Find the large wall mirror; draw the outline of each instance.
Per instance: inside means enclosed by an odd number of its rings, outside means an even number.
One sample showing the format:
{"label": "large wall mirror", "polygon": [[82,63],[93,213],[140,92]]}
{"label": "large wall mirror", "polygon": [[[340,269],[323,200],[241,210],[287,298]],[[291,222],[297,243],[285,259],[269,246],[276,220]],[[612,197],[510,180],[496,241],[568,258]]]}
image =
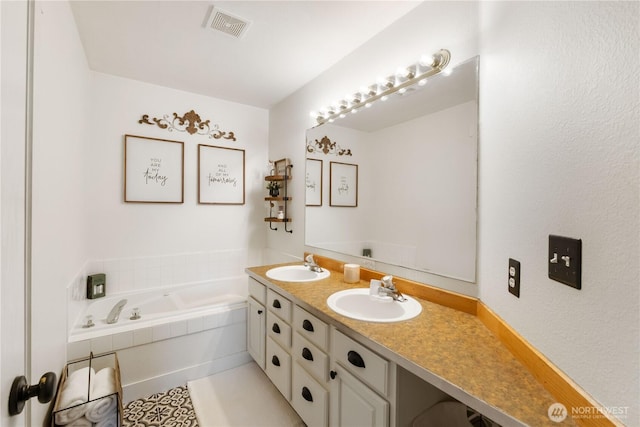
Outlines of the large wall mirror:
{"label": "large wall mirror", "polygon": [[425,85],[413,85],[406,92],[393,94],[385,101],[378,101],[370,107],[341,119],[309,129],[306,134],[307,153],[306,172],[305,245],[351,256],[368,257],[381,262],[470,282],[476,281],[477,172],[478,122],[478,56],[430,78]]}

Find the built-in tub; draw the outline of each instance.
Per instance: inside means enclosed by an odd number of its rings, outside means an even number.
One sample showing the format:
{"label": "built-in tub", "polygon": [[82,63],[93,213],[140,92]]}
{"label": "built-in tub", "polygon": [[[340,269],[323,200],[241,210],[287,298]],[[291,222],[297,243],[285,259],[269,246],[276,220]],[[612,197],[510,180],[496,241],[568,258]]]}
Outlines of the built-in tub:
{"label": "built-in tub", "polygon": [[[67,353],[68,360],[115,351],[119,357],[125,402],[182,385],[187,381],[205,376],[249,362],[250,357],[246,349],[247,276],[241,276],[217,280],[153,289],[141,292],[128,292],[86,301],[69,330]],[[116,323],[107,325],[106,318],[113,306],[123,299],[128,299]],[[135,320],[130,320],[133,308],[137,310],[142,318]],[[90,314],[95,325],[85,329],[86,320]]]}
{"label": "built-in tub", "polygon": [[[78,317],[69,334],[69,342],[73,342],[169,323],[229,310],[246,306],[247,295],[246,284],[246,277],[241,277],[160,288],[143,291],[119,293],[111,296],[88,301],[86,308]],[[124,298],[127,302],[116,323],[108,324],[106,318],[113,307]],[[131,318],[134,310],[139,313],[140,319]],[[93,326],[86,327],[88,316],[92,319]]]}

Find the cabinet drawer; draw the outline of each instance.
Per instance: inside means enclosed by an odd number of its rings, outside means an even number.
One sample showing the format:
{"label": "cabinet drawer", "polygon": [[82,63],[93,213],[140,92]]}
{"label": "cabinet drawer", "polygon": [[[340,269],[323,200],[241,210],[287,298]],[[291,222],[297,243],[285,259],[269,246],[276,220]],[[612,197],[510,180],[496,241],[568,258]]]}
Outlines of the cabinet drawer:
{"label": "cabinet drawer", "polygon": [[337,330],[332,328],[332,355],[334,359],[344,367],[344,368],[382,394],[387,395],[389,390],[389,362],[359,343],[343,334]]}
{"label": "cabinet drawer", "polygon": [[291,356],[274,341],[270,338],[267,338],[266,351],[266,373],[273,383],[287,400],[291,401]]}
{"label": "cabinet drawer", "polygon": [[328,347],[327,343],[328,339],[328,326],[327,324],[305,310],[297,306],[294,306],[293,313],[293,326],[302,335],[310,341],[315,344],[323,351],[328,351]]}
{"label": "cabinet drawer", "polygon": [[292,395],[291,402],[293,407],[308,426],[328,426],[328,392],[301,367],[298,363],[294,363],[293,369],[292,388]]}
{"label": "cabinet drawer", "polygon": [[293,336],[292,356],[294,356],[294,360],[298,362],[300,366],[306,370],[319,381],[323,383],[326,383],[328,379],[328,356],[316,346],[307,340],[298,333],[294,331]]}
{"label": "cabinet drawer", "polygon": [[291,322],[291,317],[292,305],[290,301],[272,290],[268,288],[267,293],[267,308],[274,313],[275,313],[282,319],[289,323]]}
{"label": "cabinet drawer", "polygon": [[288,324],[278,317],[273,314],[272,312],[268,311],[267,314],[267,321],[266,325],[267,329],[267,335],[272,338],[277,342],[287,349],[291,349],[291,328]]}
{"label": "cabinet drawer", "polygon": [[248,279],[248,289],[249,295],[253,297],[257,301],[264,305],[266,300],[266,287],[254,279],[250,277]]}

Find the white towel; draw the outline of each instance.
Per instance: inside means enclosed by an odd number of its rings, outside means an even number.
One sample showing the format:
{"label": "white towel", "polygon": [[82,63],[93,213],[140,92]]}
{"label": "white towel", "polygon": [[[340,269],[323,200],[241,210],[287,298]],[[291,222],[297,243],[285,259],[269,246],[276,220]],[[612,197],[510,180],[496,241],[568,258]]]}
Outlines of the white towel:
{"label": "white towel", "polygon": [[72,423],[67,424],[67,427],[92,427],[92,423],[86,418],[82,417],[78,419],[71,422]]}
{"label": "white towel", "polygon": [[86,411],[85,415],[87,419],[95,423],[98,423],[111,417],[117,416],[117,400],[116,395],[112,395],[99,398],[86,404]]}
{"label": "white towel", "polygon": [[118,421],[117,414],[114,414],[114,415],[108,418],[106,418],[100,421],[95,424],[95,427],[118,427]]}
{"label": "white towel", "polygon": [[112,394],[116,392],[115,373],[114,368],[106,367],[97,372],[93,380],[90,397],[91,400],[104,396]]}
{"label": "white towel", "polygon": [[98,423],[102,421],[113,417],[117,417],[117,403],[115,377],[115,372],[113,368],[108,367],[101,370],[95,375],[91,393],[91,400],[87,405],[85,417],[94,423]]}
{"label": "white towel", "polygon": [[87,402],[89,391],[90,378],[95,378],[95,372],[87,367],[76,371],[69,375],[61,392],[59,403],[58,410],[69,408],[55,413],[55,422],[60,425],[67,425],[79,419],[84,416],[87,408],[83,403]]}
{"label": "white towel", "polygon": [[69,375],[61,392],[61,395],[59,408],[61,409],[72,406],[77,403],[72,402],[85,402],[88,400],[90,383],[95,377],[95,371],[87,367],[76,371]]}
{"label": "white towel", "polygon": [[72,408],[59,411],[55,413],[55,421],[57,425],[68,425],[84,417],[86,410],[86,405],[81,404],[78,406],[72,407]]}

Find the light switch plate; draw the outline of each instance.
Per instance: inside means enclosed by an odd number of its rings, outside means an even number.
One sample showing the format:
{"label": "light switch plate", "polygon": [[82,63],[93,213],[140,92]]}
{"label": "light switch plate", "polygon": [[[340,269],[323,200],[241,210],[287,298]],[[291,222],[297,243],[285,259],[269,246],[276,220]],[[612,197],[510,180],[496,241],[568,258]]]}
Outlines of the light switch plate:
{"label": "light switch plate", "polygon": [[581,255],[582,243],[580,239],[577,239],[554,235],[549,235],[548,266],[548,277],[553,280],[560,282],[566,285],[577,289],[581,289]]}
{"label": "light switch plate", "polygon": [[508,288],[509,292],[519,298],[520,294],[520,262],[516,260],[509,258],[508,283]]}

